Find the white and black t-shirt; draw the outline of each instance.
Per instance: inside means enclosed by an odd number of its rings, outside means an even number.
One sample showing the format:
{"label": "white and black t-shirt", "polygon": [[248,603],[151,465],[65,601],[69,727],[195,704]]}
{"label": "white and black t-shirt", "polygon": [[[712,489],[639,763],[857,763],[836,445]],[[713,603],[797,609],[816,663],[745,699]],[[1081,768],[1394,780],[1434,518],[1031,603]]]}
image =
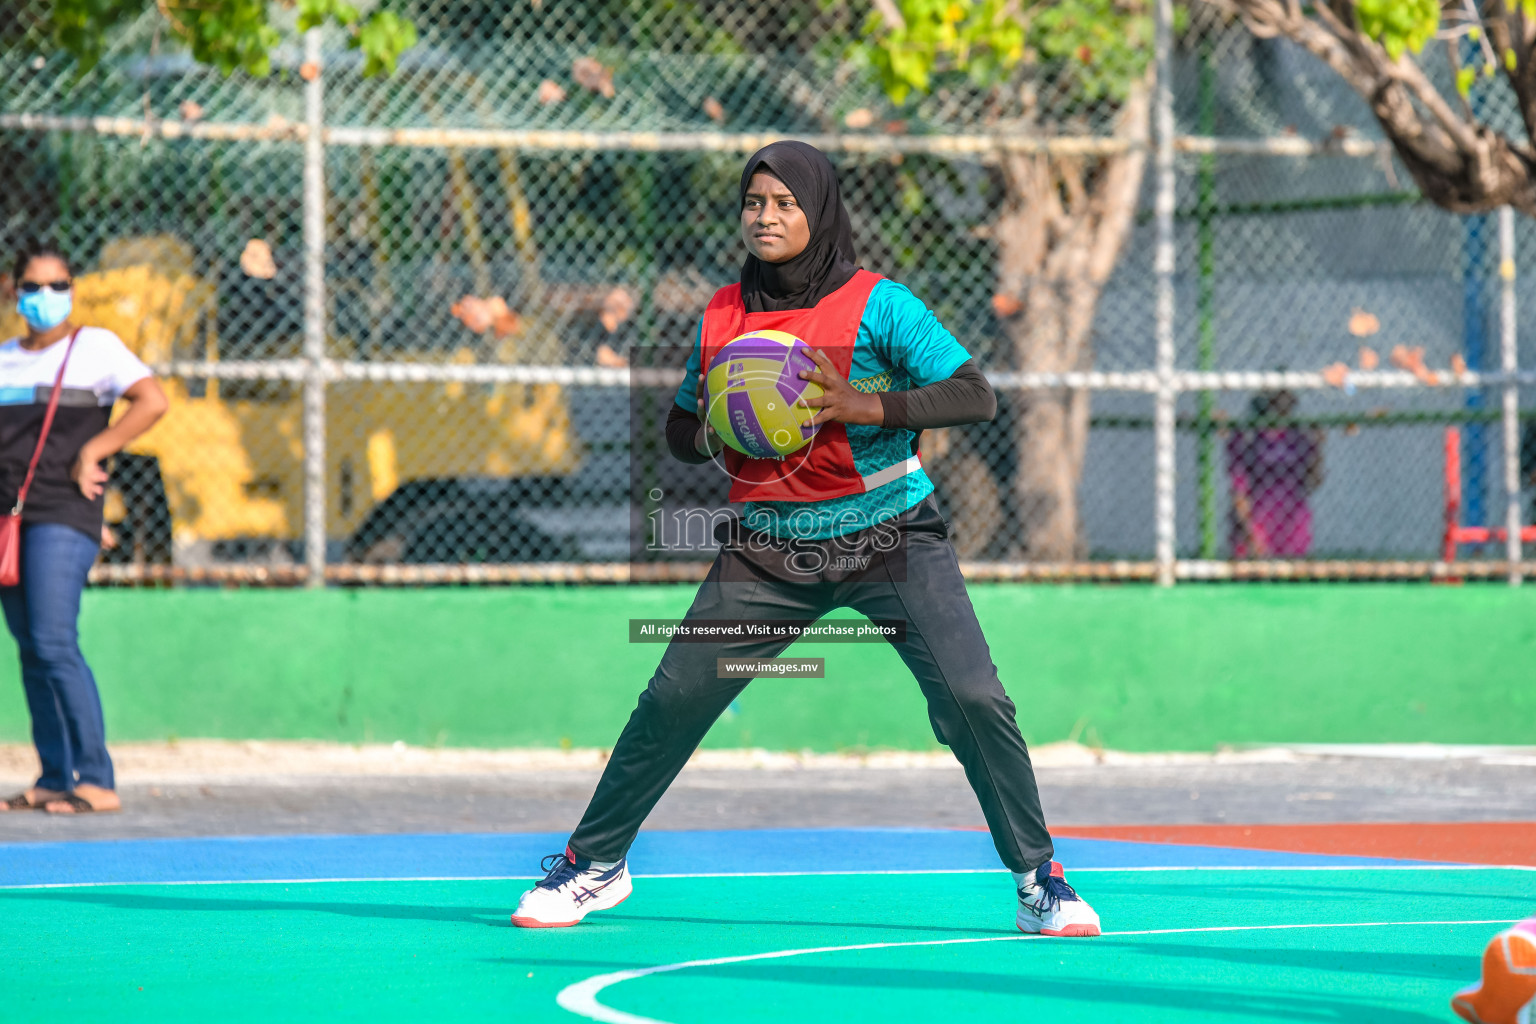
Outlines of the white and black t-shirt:
{"label": "white and black t-shirt", "polygon": [[[95,540],[99,537],[104,499],[86,500],[68,472],[82,445],[107,427],[113,405],[126,390],[151,372],[113,332],[102,328],[81,327],[64,378],[57,412],[23,511],[23,521],[61,523],[77,528]],[[69,336],[36,353],[23,348],[18,337],[0,343],[0,515],[12,509],[37,441],[55,379],[69,343]]]}

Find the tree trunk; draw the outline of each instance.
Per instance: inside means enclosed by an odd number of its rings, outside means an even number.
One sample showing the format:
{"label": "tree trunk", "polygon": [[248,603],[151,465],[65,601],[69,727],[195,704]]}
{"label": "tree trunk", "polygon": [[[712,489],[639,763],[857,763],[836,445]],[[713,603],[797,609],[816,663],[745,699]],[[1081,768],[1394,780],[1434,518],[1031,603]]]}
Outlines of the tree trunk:
{"label": "tree trunk", "polygon": [[[1124,107],[1118,135],[1137,144],[1121,155],[1095,159],[1012,153],[1003,161],[1008,198],[992,233],[998,248],[998,289],[993,301],[1019,372],[1064,372],[1090,369],[1093,359],[1091,330],[1098,301],[1132,226],[1145,165],[1148,122],[1147,88],[1134,88]],[[1086,555],[1078,495],[1088,430],[1089,396],[1082,390],[1052,389],[1015,393],[1014,439],[1019,457],[1013,492],[1017,534],[1007,554],[1036,561],[1070,561]]]}
{"label": "tree trunk", "polygon": [[[1018,395],[1014,423],[1018,458],[1015,493],[1020,545],[1025,556],[1035,561],[1067,561],[1081,558],[1086,552],[1078,504],[1078,491],[1085,448],[1089,405],[1087,393],[1077,389],[1029,390]],[[1091,364],[1089,330],[1099,288],[1075,281],[1036,280],[1027,287],[1023,310],[1007,330],[1020,370],[1027,372],[1060,372],[1085,369]],[[1070,245],[1062,255],[1078,256],[1080,245]]]}

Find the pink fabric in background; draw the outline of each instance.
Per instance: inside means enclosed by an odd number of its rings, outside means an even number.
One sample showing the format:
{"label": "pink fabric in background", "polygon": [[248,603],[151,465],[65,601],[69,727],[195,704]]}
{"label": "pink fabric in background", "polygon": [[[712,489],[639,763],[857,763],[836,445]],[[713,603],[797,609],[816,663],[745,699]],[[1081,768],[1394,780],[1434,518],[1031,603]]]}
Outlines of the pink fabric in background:
{"label": "pink fabric in background", "polygon": [[1253,551],[1234,510],[1228,537],[1233,558],[1261,557],[1296,557],[1308,555],[1312,542],[1312,519],[1306,483],[1307,467],[1316,456],[1316,442],[1308,433],[1290,426],[1233,431],[1226,447],[1232,495],[1247,495],[1251,503],[1250,523],[1260,547]]}

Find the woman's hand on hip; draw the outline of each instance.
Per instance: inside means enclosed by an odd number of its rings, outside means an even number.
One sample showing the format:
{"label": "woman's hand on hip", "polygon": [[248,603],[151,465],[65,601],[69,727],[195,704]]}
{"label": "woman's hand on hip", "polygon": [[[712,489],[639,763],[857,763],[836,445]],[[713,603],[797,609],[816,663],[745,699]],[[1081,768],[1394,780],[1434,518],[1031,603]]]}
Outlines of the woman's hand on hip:
{"label": "woman's hand on hip", "polygon": [[824,351],[816,348],[811,354],[817,366],[816,371],[802,371],[799,377],[822,386],[823,394],[819,397],[808,397],[803,400],[805,405],[815,410],[815,414],[801,425],[808,426],[818,425],[831,421],[853,424],[882,426],[884,421],[884,407],[878,395],[860,392],[839,374]]}
{"label": "woman's hand on hip", "polygon": [[70,469],[70,476],[86,499],[93,501],[103,493],[109,477],[108,473],[100,464],[104,456],[98,456],[89,443],[81,448]]}

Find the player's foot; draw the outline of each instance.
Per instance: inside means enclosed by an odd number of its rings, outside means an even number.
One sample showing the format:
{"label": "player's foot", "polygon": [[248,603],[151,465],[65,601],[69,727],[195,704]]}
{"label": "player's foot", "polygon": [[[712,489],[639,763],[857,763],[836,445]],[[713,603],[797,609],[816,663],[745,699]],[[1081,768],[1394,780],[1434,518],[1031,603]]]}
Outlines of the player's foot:
{"label": "player's foot", "polygon": [[1493,937],[1485,949],[1480,982],[1457,993],[1452,1001],[1452,1008],[1459,1016],[1473,1024],[1536,1024],[1536,917],[1523,921]]}
{"label": "player's foot", "polygon": [[569,850],[544,858],[541,867],[548,872],[546,878],[524,894],[511,918],[513,925],[529,928],[569,927],[579,923],[588,913],[612,908],[625,900],[632,893],[632,883],[625,859],[606,869],[594,869],[590,861],[574,858]]}
{"label": "player's foot", "polygon": [[1036,870],[1037,881],[1018,888],[1019,906],[1016,921],[1018,929],[1027,933],[1052,936],[1090,937],[1101,933],[1099,916],[1065,880],[1063,867],[1057,862],[1052,861]]}

